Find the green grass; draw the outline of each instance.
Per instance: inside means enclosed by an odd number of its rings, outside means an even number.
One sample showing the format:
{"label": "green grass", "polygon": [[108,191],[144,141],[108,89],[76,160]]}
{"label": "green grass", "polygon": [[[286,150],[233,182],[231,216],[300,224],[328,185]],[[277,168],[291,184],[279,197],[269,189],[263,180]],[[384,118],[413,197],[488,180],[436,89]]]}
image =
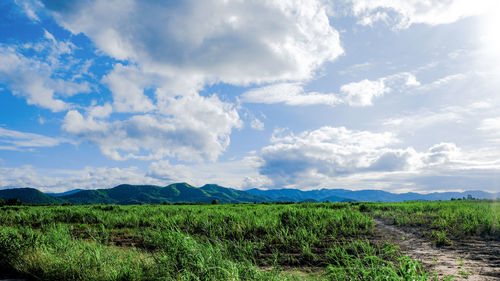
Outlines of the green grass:
{"label": "green grass", "polygon": [[458,201],[416,202],[392,203],[364,203],[358,208],[365,213],[369,213],[376,217],[385,219],[397,226],[413,226],[423,228],[428,236],[432,237],[438,246],[444,246],[452,244],[451,238],[460,239],[477,236],[500,240],[500,201],[496,200],[462,200]]}
{"label": "green grass", "polygon": [[[405,256],[396,246],[389,244],[382,245],[370,242],[375,222],[371,216],[358,210],[358,206],[345,203],[331,204],[307,204],[283,205],[273,204],[166,205],[121,206],[111,205],[65,206],[8,206],[0,208],[0,266],[20,277],[42,280],[426,280],[428,275],[419,264]],[[300,274],[294,273],[305,267],[315,268],[317,272]]]}

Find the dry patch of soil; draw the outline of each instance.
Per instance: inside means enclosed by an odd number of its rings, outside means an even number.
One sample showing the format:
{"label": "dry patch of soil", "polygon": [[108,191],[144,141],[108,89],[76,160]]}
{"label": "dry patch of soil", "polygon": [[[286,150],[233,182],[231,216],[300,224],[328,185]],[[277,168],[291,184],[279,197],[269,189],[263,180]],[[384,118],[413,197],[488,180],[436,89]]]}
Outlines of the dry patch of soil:
{"label": "dry patch of soil", "polygon": [[457,276],[451,280],[491,281],[500,281],[500,242],[475,239],[463,240],[458,242],[454,242],[452,246],[446,247],[437,247],[428,239],[424,238],[421,234],[421,229],[408,227],[402,228],[388,224],[381,220],[376,219],[376,224],[374,238],[375,242],[383,242],[385,241],[400,245],[403,251],[412,258],[422,263],[426,270],[435,273],[439,276],[439,280],[444,280],[450,276]]}

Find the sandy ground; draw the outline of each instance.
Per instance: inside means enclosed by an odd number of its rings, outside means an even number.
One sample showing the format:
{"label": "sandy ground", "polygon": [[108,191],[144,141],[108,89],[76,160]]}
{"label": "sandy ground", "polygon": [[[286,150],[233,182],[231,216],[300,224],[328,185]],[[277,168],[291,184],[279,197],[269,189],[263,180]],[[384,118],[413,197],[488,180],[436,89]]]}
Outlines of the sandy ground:
{"label": "sandy ground", "polygon": [[444,280],[449,276],[457,276],[451,280],[494,281],[500,281],[500,241],[487,241],[476,239],[471,239],[466,241],[454,242],[452,246],[446,247],[435,247],[429,239],[424,239],[417,228],[401,228],[385,223],[381,220],[376,220],[375,236],[375,240],[391,242],[395,244],[399,244],[404,251],[412,258],[422,263],[425,269],[438,275],[440,280]]}

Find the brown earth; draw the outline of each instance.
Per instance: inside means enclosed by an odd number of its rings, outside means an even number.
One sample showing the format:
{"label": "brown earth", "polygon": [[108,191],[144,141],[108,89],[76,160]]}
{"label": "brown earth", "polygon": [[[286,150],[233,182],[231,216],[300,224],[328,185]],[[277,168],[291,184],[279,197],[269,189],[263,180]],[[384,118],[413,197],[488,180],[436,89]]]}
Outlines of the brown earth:
{"label": "brown earth", "polygon": [[383,242],[385,241],[400,245],[402,250],[410,257],[422,263],[426,270],[438,275],[439,280],[444,280],[450,276],[457,276],[451,280],[494,281],[500,281],[500,241],[489,241],[478,238],[454,241],[451,246],[443,247],[437,247],[427,238],[422,235],[422,229],[414,227],[405,227],[401,228],[387,223],[380,219],[376,219],[375,232],[373,238],[375,242]]}

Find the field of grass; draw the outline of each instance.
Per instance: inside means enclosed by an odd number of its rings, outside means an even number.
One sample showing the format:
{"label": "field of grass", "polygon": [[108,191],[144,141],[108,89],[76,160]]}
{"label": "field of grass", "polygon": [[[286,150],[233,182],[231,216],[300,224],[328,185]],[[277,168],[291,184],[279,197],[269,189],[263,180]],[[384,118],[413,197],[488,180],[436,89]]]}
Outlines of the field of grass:
{"label": "field of grass", "polygon": [[500,201],[496,200],[457,200],[453,201],[417,202],[391,203],[364,203],[360,205],[360,211],[378,218],[382,218],[395,225],[400,226],[407,226],[423,228],[426,235],[434,239],[436,245],[441,246],[450,245],[454,240],[474,237],[478,237],[496,240],[500,240]]}
{"label": "field of grass", "polygon": [[7,206],[0,208],[0,267],[18,277],[40,280],[426,280],[428,276],[415,261],[401,254],[398,247],[387,243],[378,244],[369,241],[374,227],[374,219],[359,210],[359,206],[346,204],[281,204],[153,205],[121,206],[113,205],[67,206]]}

